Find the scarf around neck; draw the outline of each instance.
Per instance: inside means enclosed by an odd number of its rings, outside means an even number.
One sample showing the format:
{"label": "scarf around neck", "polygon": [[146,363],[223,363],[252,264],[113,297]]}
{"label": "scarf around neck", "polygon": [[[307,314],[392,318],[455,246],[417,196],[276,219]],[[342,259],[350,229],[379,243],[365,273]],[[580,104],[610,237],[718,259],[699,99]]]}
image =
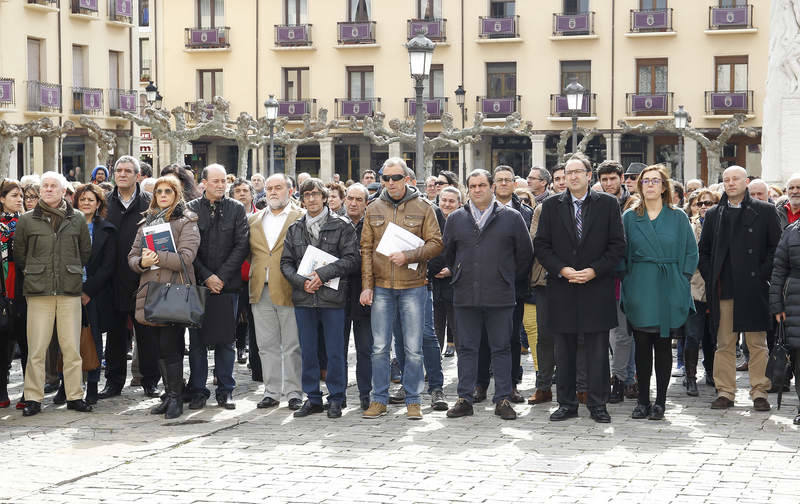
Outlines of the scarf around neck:
{"label": "scarf around neck", "polygon": [[470,210],[475,221],[481,231],[486,224],[490,215],[491,215],[494,210],[496,201],[496,197],[493,197],[487,209],[482,212],[476,207],[472,201],[469,202]]}
{"label": "scarf around neck", "polygon": [[38,205],[45,217],[51,224],[54,231],[57,231],[66,217],[67,205],[66,200],[62,199],[59,206],[56,209],[44,203],[43,199],[39,199]]}
{"label": "scarf around neck", "polygon": [[322,211],[316,217],[312,217],[309,215],[306,216],[306,226],[308,231],[311,235],[315,243],[318,243],[321,227],[325,222],[329,213],[329,210],[327,206],[323,206]]}

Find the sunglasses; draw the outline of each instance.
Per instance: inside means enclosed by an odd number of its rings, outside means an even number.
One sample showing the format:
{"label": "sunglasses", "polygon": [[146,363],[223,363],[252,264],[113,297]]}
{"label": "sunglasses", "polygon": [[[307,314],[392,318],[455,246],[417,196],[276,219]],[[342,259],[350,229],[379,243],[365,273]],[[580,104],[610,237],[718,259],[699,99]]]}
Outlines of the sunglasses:
{"label": "sunglasses", "polygon": [[520,201],[524,203],[529,205],[531,201],[529,198],[520,198]]}
{"label": "sunglasses", "polygon": [[628,174],[630,175],[625,175],[624,178],[626,180],[634,180],[639,176],[637,175],[632,175]]}
{"label": "sunglasses", "polygon": [[396,174],[392,175],[382,175],[381,178],[384,182],[394,181],[397,182],[403,180],[405,177],[405,175],[399,174]]}
{"label": "sunglasses", "polygon": [[449,185],[449,183],[445,181],[436,181],[435,184],[436,186]]}
{"label": "sunglasses", "polygon": [[715,203],[711,201],[701,201],[697,202],[697,204],[698,207],[710,207],[714,206]]}

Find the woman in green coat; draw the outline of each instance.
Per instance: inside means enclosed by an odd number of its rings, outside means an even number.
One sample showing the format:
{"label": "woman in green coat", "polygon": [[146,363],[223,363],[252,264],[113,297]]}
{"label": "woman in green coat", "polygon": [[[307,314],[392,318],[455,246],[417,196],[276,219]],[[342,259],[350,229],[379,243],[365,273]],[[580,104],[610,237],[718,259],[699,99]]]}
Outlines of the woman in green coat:
{"label": "woman in green coat", "polygon": [[[633,328],[636,345],[636,363],[639,392],[638,403],[632,414],[633,419],[663,420],[672,361],[670,331],[683,326],[693,306],[689,280],[697,267],[698,249],[689,220],[683,211],[673,206],[673,191],[667,172],[662,165],[652,165],[643,170],[637,180],[637,189],[641,197],[640,201],[623,215],[627,244],[622,293],[623,309],[630,324]],[[657,390],[655,404],[650,405],[650,380],[654,358]]]}

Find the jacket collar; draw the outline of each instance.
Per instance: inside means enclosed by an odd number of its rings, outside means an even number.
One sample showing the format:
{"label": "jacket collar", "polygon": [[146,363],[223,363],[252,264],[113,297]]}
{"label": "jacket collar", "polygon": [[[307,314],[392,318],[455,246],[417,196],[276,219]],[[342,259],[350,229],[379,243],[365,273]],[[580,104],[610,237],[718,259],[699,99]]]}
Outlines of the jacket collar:
{"label": "jacket collar", "polygon": [[[65,200],[66,206],[65,216],[65,220],[69,218],[74,215],[74,210],[68,201]],[[37,204],[32,211],[33,217],[38,219],[42,219],[42,211],[38,204]]]}

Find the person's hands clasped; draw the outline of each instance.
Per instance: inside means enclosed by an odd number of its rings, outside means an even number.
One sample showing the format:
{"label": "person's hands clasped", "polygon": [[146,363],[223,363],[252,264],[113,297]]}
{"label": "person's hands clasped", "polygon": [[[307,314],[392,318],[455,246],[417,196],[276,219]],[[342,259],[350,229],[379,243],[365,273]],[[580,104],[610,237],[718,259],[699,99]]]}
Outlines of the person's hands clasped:
{"label": "person's hands clasped", "polygon": [[775,318],[778,323],[783,322],[786,320],[786,314],[785,312],[775,313]]}
{"label": "person's hands clasped", "polygon": [[154,265],[157,265],[159,262],[158,254],[150,249],[143,249],[141,258],[140,263],[143,268],[149,268]]}
{"label": "person's hands clasped", "polygon": [[205,284],[213,294],[220,294],[224,286],[224,282],[217,276],[213,274],[206,279]]}
{"label": "person's hands clasped", "polygon": [[309,279],[304,282],[304,289],[307,293],[312,294],[316,292],[323,284],[316,271],[313,271]]}
{"label": "person's hands clasped", "polygon": [[569,283],[584,284],[596,278],[596,273],[593,268],[587,268],[580,270],[576,270],[570,267],[564,267],[560,272],[561,276],[567,279]]}

